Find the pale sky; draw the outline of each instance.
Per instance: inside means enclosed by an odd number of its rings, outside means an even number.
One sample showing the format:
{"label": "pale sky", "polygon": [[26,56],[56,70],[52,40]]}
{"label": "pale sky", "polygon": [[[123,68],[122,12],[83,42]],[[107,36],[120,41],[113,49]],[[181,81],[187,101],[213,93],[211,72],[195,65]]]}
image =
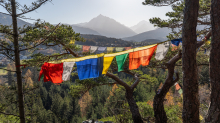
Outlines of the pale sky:
{"label": "pale sky", "polygon": [[[168,19],[165,15],[166,12],[171,11],[171,7],[170,6],[166,7],[160,7],[146,6],[142,5],[143,0],[54,0],[51,2],[49,2],[45,4],[38,9],[37,10],[25,15],[26,17],[30,17],[34,19],[38,19],[39,18],[51,23],[52,24],[62,23],[73,24],[81,23],[90,21],[92,18],[96,17],[100,14],[111,18],[129,27],[135,25],[139,22],[143,20],[149,21],[150,18],[155,17],[159,17],[163,19]],[[24,3],[31,4],[29,3],[35,0],[16,0],[19,2],[23,5]],[[1,6],[0,9],[1,12],[5,12],[3,8]],[[28,20],[24,20],[31,23],[34,21]]]}

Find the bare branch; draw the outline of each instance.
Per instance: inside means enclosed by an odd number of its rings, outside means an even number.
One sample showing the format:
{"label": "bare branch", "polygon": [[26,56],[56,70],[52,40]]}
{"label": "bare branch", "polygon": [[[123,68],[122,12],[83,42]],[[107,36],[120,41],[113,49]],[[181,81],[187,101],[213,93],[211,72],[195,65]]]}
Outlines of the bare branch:
{"label": "bare branch", "polygon": [[135,79],[135,81],[131,86],[132,91],[138,84],[139,84],[140,80],[137,76],[136,74],[134,77]]}
{"label": "bare branch", "polygon": [[128,84],[123,81],[116,76],[108,72],[107,71],[106,76],[107,76],[113,79],[119,84],[125,87],[127,89],[125,90],[130,90],[131,89]]}
{"label": "bare branch", "polygon": [[15,116],[20,117],[19,115],[11,114],[3,112],[0,112],[2,114],[7,115],[11,115]]}
{"label": "bare branch", "polygon": [[7,70],[9,69],[0,68],[0,69],[12,72],[16,72],[17,71]]}
{"label": "bare branch", "polygon": [[2,14],[8,15],[11,16],[11,14],[7,14],[7,13],[0,12]]}
{"label": "bare branch", "polygon": [[24,14],[31,12],[37,9],[42,6],[42,5],[48,1],[50,0],[46,0],[42,2],[37,5],[31,9],[22,13],[18,14],[17,13],[17,17]]}

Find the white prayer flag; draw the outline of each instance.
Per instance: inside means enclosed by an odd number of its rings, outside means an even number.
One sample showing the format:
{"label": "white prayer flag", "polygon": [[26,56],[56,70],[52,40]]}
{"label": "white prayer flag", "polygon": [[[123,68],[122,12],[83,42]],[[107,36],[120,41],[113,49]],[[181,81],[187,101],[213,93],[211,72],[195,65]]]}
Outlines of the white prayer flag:
{"label": "white prayer flag", "polygon": [[70,76],[74,65],[76,63],[74,62],[64,62],[63,65],[63,69],[62,80],[65,81],[66,81],[70,80]]}
{"label": "white prayer flag", "polygon": [[170,44],[170,42],[165,42],[163,43],[158,45],[157,48],[155,58],[157,60],[162,60],[164,58],[168,51]]}

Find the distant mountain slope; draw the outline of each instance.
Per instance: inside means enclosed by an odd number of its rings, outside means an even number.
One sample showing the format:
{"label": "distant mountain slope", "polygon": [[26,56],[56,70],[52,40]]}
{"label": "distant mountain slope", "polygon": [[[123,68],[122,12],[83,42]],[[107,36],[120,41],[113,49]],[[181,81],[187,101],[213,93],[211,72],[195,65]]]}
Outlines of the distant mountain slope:
{"label": "distant mountain slope", "polygon": [[85,42],[76,42],[76,44],[86,45],[93,46],[98,46],[113,47],[127,47],[134,46],[134,43],[132,42],[126,41],[119,39],[114,38],[110,38],[103,36],[93,35],[81,34],[81,36],[87,41]]}
{"label": "distant mountain slope", "polygon": [[123,38],[121,39],[128,41],[134,41],[139,42],[143,41],[147,39],[155,39],[163,41],[167,40],[166,36],[170,33],[171,33],[171,29],[165,28],[159,28],[154,30],[141,33],[134,36]]}
{"label": "distant mountain slope", "polygon": [[135,32],[138,34],[141,33],[152,30],[155,30],[156,28],[157,27],[153,27],[155,26],[149,22],[148,22],[144,20],[138,23],[138,24],[131,27],[130,28]]}
{"label": "distant mountain slope", "polygon": [[[11,16],[0,13],[0,24],[3,25],[11,25],[12,23],[12,17]],[[24,26],[22,25],[27,25],[31,26],[33,25],[29,23],[22,20],[18,18],[17,19],[19,28],[20,27]]]}
{"label": "distant mountain slope", "polygon": [[120,38],[136,35],[136,33],[134,31],[127,27],[121,24],[113,19],[112,19],[108,17],[102,16],[104,15],[100,15],[96,17],[89,21],[88,23],[84,24],[84,27],[92,29],[96,31],[102,35],[105,36],[109,37]]}
{"label": "distant mountain slope", "polygon": [[81,26],[71,25],[73,29],[76,33],[85,34],[89,34],[98,35],[102,35],[100,34],[96,31],[88,28],[82,27]]}

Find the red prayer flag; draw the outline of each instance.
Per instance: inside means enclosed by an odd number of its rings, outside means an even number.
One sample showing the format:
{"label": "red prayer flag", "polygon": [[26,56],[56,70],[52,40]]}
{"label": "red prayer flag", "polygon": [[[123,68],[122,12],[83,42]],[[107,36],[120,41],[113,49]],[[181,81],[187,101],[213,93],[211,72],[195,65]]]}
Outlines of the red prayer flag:
{"label": "red prayer flag", "polygon": [[125,50],[128,50],[132,48],[133,47],[125,47]]}
{"label": "red prayer flag", "polygon": [[83,45],[83,52],[89,52],[91,46],[87,46]]}
{"label": "red prayer flag", "polygon": [[44,82],[52,81],[50,82],[54,83],[58,84],[63,82],[62,78],[63,70],[63,63],[58,64],[54,64],[45,62],[42,66],[41,69],[40,74],[38,80],[39,82],[42,75],[44,75]]}
{"label": "red prayer flag", "polygon": [[176,90],[182,89],[181,88],[178,83],[177,83],[175,87],[176,87]]}
{"label": "red prayer flag", "polygon": [[148,65],[154,52],[157,47],[157,45],[148,49],[134,52],[129,53],[129,68],[130,70],[135,69],[137,69],[140,65],[144,66]]}

